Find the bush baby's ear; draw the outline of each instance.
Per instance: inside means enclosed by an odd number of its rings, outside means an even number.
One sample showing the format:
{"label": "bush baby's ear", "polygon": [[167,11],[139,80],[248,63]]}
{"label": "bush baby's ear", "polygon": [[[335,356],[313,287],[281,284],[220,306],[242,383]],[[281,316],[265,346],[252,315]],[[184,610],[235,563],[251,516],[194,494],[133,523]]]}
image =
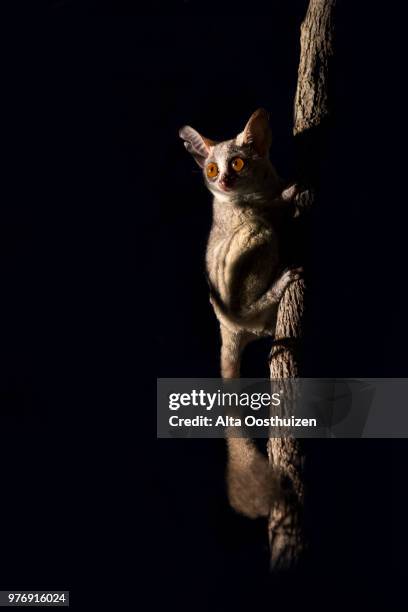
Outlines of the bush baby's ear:
{"label": "bush baby's ear", "polygon": [[252,145],[258,154],[263,157],[268,155],[269,150],[271,143],[271,132],[269,123],[267,110],[260,108],[253,113],[247,123],[244,129],[237,138],[237,144],[241,145]]}
{"label": "bush baby's ear", "polygon": [[188,152],[192,155],[199,166],[204,168],[205,162],[210,152],[210,148],[217,143],[202,136],[190,126],[184,126],[179,131],[179,135],[184,141],[184,145]]}

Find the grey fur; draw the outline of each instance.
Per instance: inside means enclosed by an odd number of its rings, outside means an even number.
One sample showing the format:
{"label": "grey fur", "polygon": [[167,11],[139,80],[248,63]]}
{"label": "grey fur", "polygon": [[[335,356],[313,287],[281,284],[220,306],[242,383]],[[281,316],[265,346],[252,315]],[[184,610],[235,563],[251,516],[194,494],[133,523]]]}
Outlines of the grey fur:
{"label": "grey fur", "polygon": [[[213,195],[213,221],[206,252],[206,266],[210,289],[210,300],[219,321],[222,341],[221,356],[221,373],[223,378],[239,377],[242,351],[248,343],[261,336],[273,336],[279,302],[287,286],[299,277],[300,271],[292,269],[279,274],[281,266],[277,234],[274,221],[282,209],[289,206],[297,192],[294,186],[282,192],[282,183],[269,159],[270,131],[266,110],[258,109],[251,117],[243,130],[236,138],[219,143],[211,142],[187,125],[179,131],[185,145],[202,169],[206,186]],[[228,437],[229,460],[227,473],[228,489],[231,504],[237,511],[253,518],[268,514],[277,487],[267,461],[250,440]],[[218,175],[212,178],[207,177],[206,168],[210,162],[218,165]],[[242,170],[236,173],[230,164],[238,156],[245,162]]]}

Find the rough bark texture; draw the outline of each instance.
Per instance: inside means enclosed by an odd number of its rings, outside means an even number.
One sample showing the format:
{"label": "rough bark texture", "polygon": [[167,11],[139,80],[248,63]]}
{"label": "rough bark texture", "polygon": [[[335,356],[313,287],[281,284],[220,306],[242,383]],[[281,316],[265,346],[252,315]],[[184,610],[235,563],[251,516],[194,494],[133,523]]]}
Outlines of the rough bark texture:
{"label": "rough bark texture", "polygon": [[322,121],[329,113],[329,96],[328,79],[330,59],[333,52],[333,32],[334,28],[333,19],[335,0],[310,0],[307,13],[301,27],[301,52],[298,73],[298,80],[295,101],[294,135],[320,125]]}
{"label": "rough bark texture", "polygon": [[[270,462],[281,483],[281,494],[278,502],[272,508],[269,519],[269,536],[271,569],[287,569],[296,565],[302,555],[305,546],[302,520],[304,497],[304,488],[302,476],[303,459],[301,443],[294,438],[284,437],[280,438],[270,438],[268,446],[268,454]],[[304,281],[300,280],[292,284],[285,293],[279,307],[275,340],[271,355],[270,374],[272,379],[291,379],[299,376],[298,344],[301,337],[305,286]],[[282,397],[287,398],[289,407],[293,398],[293,389],[289,384],[283,391]],[[282,404],[282,416],[285,416],[285,404]]]}
{"label": "rough bark texture", "polygon": [[[333,33],[335,0],[310,0],[307,13],[301,27],[301,50],[294,113],[294,135],[302,140],[300,166],[301,182],[304,189],[299,198],[299,215],[305,215],[313,203],[316,169],[312,167],[313,161],[311,149],[321,148],[321,129],[324,125],[329,112],[329,88],[328,81],[330,61],[333,51]],[[271,511],[269,519],[270,560],[272,569],[288,569],[297,565],[306,546],[303,525],[304,490],[303,475],[304,458],[301,441],[291,438],[270,438],[268,445],[268,453],[271,464],[280,481],[281,494]],[[290,379],[299,376],[299,345],[302,335],[305,289],[304,280],[299,280],[292,284],[285,293],[279,307],[275,341],[271,354],[270,371],[271,378]],[[293,387],[287,385],[287,394],[293,393]],[[283,415],[286,409],[282,406]]]}

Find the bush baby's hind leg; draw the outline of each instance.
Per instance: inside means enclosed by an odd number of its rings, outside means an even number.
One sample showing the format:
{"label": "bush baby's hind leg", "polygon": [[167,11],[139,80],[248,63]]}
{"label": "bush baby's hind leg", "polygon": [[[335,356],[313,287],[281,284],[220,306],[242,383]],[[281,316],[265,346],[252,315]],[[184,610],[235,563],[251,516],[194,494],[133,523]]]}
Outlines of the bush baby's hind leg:
{"label": "bush baby's hind leg", "polygon": [[222,345],[221,348],[221,375],[223,379],[239,378],[240,374],[240,368],[242,351],[249,342],[253,339],[253,335],[243,330],[233,331],[221,324],[220,328],[221,332]]}

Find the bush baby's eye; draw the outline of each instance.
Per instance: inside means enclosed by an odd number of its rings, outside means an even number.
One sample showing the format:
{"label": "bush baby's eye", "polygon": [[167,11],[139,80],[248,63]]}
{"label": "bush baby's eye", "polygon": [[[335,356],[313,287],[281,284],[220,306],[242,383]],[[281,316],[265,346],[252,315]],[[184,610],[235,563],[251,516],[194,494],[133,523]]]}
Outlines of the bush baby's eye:
{"label": "bush baby's eye", "polygon": [[218,174],[218,167],[216,163],[215,162],[211,162],[207,165],[206,172],[208,177],[211,178],[215,178]]}
{"label": "bush baby's eye", "polygon": [[234,171],[239,172],[243,169],[244,165],[244,161],[242,158],[238,157],[236,157],[232,162],[231,164]]}

